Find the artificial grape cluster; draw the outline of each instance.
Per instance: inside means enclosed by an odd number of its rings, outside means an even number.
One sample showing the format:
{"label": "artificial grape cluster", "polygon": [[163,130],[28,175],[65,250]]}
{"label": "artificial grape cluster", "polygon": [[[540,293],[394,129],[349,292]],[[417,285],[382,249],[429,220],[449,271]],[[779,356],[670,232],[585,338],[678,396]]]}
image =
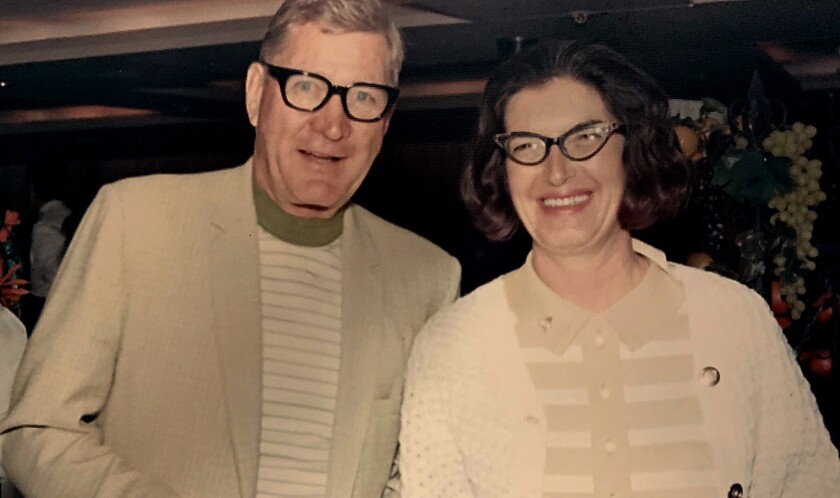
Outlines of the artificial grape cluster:
{"label": "artificial grape cluster", "polygon": [[[794,241],[774,258],[775,274],[780,277],[780,291],[791,312],[791,319],[798,320],[805,309],[805,304],[799,297],[806,292],[803,275],[817,266],[812,259],[818,257],[818,251],[811,243],[814,221],[817,217],[817,213],[811,209],[827,198],[818,181],[822,174],[820,160],[809,160],[805,155],[813,145],[812,139],[817,133],[816,128],[797,122],[787,129],[773,131],[762,143],[763,148],[776,157],[787,157],[792,161],[789,172],[794,184],[792,191],[772,197],[767,206],[778,211],[770,220],[773,225],[780,221],[793,228],[796,234]],[[789,256],[795,255],[795,260],[790,262],[785,253]]]}

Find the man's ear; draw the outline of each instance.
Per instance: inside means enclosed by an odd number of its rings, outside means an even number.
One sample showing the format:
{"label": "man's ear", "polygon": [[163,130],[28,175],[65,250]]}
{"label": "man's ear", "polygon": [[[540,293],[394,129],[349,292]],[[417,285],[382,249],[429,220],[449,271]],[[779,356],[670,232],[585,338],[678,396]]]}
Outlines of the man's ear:
{"label": "man's ear", "polygon": [[254,62],[250,64],[247,72],[245,88],[245,94],[246,108],[251,125],[256,127],[258,123],[260,106],[266,78],[265,67],[260,63]]}
{"label": "man's ear", "polygon": [[391,119],[394,113],[396,105],[395,107],[394,105],[383,118],[383,136],[388,131],[390,124]]}

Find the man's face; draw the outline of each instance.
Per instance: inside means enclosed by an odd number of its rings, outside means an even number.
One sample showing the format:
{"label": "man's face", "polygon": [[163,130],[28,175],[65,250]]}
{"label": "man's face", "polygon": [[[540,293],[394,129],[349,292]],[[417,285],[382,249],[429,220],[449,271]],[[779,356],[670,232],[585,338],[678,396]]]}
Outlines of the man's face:
{"label": "man's face", "polygon": [[[255,63],[249,68],[246,86],[246,101],[249,118],[256,131],[255,148],[253,161],[255,181],[285,212],[299,217],[330,218],[351,198],[362,182],[380,149],[391,115],[372,123],[353,121],[345,115],[339,95],[335,95],[320,109],[314,112],[302,112],[289,107],[284,103],[278,83],[267,74],[265,66]],[[347,86],[359,82],[389,84],[387,65],[389,51],[384,35],[364,32],[336,32],[318,22],[293,26],[288,33],[280,52],[268,57],[267,63],[324,75],[335,85]]]}

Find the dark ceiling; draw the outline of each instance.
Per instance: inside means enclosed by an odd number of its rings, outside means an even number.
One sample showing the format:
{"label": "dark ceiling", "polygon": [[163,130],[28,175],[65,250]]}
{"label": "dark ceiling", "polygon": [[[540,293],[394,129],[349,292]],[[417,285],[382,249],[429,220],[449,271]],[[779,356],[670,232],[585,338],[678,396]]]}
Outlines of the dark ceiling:
{"label": "dark ceiling", "polygon": [[[421,15],[420,22],[403,22],[408,51],[399,111],[473,106],[481,83],[493,66],[513,49],[515,38],[525,43],[544,38],[589,39],[613,46],[654,75],[675,98],[715,97],[727,102],[745,94],[752,72],[759,70],[770,93],[787,94],[802,91],[829,91],[840,88],[840,1],[747,0],[739,1],[665,0],[519,0],[497,1],[461,0],[391,1],[405,11]],[[18,136],[67,130],[196,122],[243,121],[242,80],[246,69],[257,53],[259,26],[265,26],[265,17],[205,21],[188,26],[160,26],[117,32],[103,32],[25,41],[0,40],[0,66],[0,136]],[[0,3],[0,28],[36,21],[46,26],[117,5],[134,9],[160,9],[175,3],[164,0],[75,1],[10,0]],[[434,16],[459,19],[465,22],[439,24]],[[223,44],[212,41],[216,32]]]}

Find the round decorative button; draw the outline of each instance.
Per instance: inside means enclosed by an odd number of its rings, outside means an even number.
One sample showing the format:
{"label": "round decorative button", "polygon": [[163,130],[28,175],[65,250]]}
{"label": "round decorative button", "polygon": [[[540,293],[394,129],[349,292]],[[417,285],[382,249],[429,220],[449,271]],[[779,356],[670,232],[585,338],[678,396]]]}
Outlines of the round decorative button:
{"label": "round decorative button", "polygon": [[600,347],[604,345],[606,341],[605,340],[602,333],[599,332],[595,337],[594,340],[595,345]]}
{"label": "round decorative button", "polygon": [[601,398],[605,399],[609,399],[611,395],[611,391],[608,386],[603,386],[601,390],[600,389],[600,394]]}
{"label": "round decorative button", "polygon": [[544,331],[548,331],[550,328],[552,324],[553,318],[552,316],[548,316],[540,321],[540,326],[543,330]]}
{"label": "round decorative button", "polygon": [[703,368],[701,372],[700,379],[702,384],[708,387],[712,387],[717,385],[720,381],[720,372],[714,367],[708,366]]}
{"label": "round decorative button", "polygon": [[743,498],[743,486],[739,483],[734,483],[730,488],[728,494],[728,498]]}
{"label": "round decorative button", "polygon": [[607,440],[604,446],[605,451],[610,454],[614,453],[616,451],[616,447],[615,443],[611,440]]}

